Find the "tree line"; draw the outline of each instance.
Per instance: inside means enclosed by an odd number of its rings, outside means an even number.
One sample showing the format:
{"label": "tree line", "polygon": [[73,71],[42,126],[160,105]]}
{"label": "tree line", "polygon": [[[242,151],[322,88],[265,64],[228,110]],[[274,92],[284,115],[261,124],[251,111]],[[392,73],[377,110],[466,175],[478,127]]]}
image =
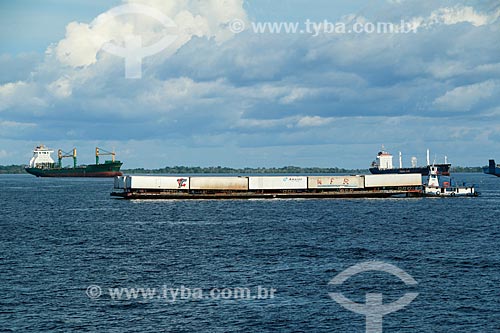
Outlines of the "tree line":
{"label": "tree line", "polygon": [[363,169],[326,168],[312,167],[307,168],[292,166],[287,166],[276,168],[232,168],[219,166],[209,167],[199,167],[177,166],[172,167],[166,167],[158,169],[148,169],[140,168],[123,170],[123,172],[131,174],[137,173],[160,174],[287,174],[310,173],[317,173],[321,174],[326,173],[365,173],[369,170]]}
{"label": "tree line", "polygon": [[[353,169],[337,168],[303,167],[287,166],[276,168],[232,168],[219,166],[209,167],[200,167],[178,166],[168,167],[156,169],[135,168],[133,169],[124,169],[123,172],[129,174],[138,174],[142,173],[153,174],[321,174],[336,173],[359,174],[366,174],[370,172],[366,169]],[[0,174],[21,174],[25,173],[25,165],[14,165],[4,166],[0,165]],[[482,167],[465,167],[457,166],[450,169],[451,173],[482,173]]]}

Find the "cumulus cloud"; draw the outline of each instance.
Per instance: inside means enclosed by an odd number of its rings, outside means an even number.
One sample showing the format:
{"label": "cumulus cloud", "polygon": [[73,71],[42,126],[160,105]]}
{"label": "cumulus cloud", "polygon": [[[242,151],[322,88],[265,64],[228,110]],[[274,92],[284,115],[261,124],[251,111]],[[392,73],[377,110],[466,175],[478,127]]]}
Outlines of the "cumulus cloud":
{"label": "cumulus cloud", "polygon": [[231,20],[236,19],[246,20],[246,14],[243,8],[243,0],[210,0],[206,1],[188,0],[169,1],[147,0],[130,0],[125,5],[141,5],[165,15],[175,23],[175,29],[167,32],[163,29],[158,29],[159,22],[153,18],[145,15],[135,17],[131,20],[130,15],[113,15],[109,12],[101,14],[89,24],[73,22],[66,27],[66,37],[54,46],[54,51],[59,61],[72,67],[87,66],[96,63],[100,51],[105,43],[112,41],[118,44],[123,43],[127,36],[140,35],[144,46],[152,44],[160,39],[166,34],[174,34],[178,37],[170,50],[172,54],[188,42],[194,37],[214,38],[220,44],[234,36],[227,27]]}
{"label": "cumulus cloud", "polygon": [[69,79],[65,78],[61,78],[49,84],[47,88],[55,97],[62,98],[66,98],[70,96],[71,96],[72,92],[71,84]]}

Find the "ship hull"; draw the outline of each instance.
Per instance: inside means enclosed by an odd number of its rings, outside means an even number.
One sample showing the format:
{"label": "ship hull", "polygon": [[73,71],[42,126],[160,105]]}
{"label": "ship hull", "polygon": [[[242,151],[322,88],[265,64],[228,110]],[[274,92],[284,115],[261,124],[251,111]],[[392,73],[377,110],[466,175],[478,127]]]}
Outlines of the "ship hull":
{"label": "ship hull", "polygon": [[[419,173],[423,176],[428,176],[430,171],[430,167],[428,165],[427,167],[405,168],[382,169],[376,168],[370,168],[369,171],[373,174],[404,174]],[[438,173],[441,175],[448,176],[450,173],[449,169],[451,165],[449,164],[439,164],[435,165],[438,169]]]}
{"label": "ship hull", "polygon": [[485,174],[493,175],[499,177],[500,177],[500,168],[496,168],[492,171],[488,169],[490,168],[484,168],[483,171]]}
{"label": "ship hull", "polygon": [[384,191],[380,190],[374,191],[342,191],[336,190],[321,192],[303,192],[294,190],[286,193],[282,192],[271,193],[247,192],[210,193],[202,194],[157,192],[159,193],[138,191],[130,192],[112,192],[110,196],[131,200],[143,199],[154,200],[236,200],[259,199],[333,199],[337,198],[341,199],[350,198],[380,198],[403,197],[417,197],[422,196],[422,190],[388,190]]}
{"label": "ship hull", "polygon": [[489,166],[482,169],[485,174],[495,175],[494,176],[500,177],[500,167],[497,166],[494,159],[489,161]]}
{"label": "ship hull", "polygon": [[25,170],[29,173],[38,177],[110,177],[121,176],[122,172],[120,170],[122,163],[120,162],[114,162],[112,163],[98,164],[83,166],[79,166],[75,168],[26,168]]}

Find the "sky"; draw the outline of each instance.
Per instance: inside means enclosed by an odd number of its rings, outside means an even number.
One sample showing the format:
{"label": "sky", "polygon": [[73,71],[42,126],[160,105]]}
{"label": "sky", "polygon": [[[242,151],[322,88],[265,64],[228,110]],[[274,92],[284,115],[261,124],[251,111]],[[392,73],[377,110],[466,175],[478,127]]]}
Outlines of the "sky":
{"label": "sky", "polygon": [[[497,0],[444,1],[434,0],[336,0],[281,0],[277,1],[259,0],[99,0],[0,0],[0,165],[27,164],[35,146],[41,144],[68,151],[77,146],[81,163],[92,163],[94,148],[114,149],[125,168],[177,166],[277,167],[282,166],[367,168],[383,144],[395,157],[400,150],[408,166],[413,155],[424,164],[426,149],[431,149],[431,157],[440,163],[446,155],[453,165],[482,166],[491,158],[500,159],[500,7]],[[127,77],[124,57],[107,50],[106,45],[124,46],[136,39],[145,47],[162,42],[166,36],[176,36],[166,47],[140,59],[140,78]],[[414,29],[406,33],[352,33],[353,24],[399,23]],[[255,32],[256,23],[299,23],[297,33]],[[346,31],[305,33],[306,21],[324,25],[324,21],[348,27]],[[111,14],[121,5],[143,5],[159,14],[160,20],[144,13]],[[165,18],[172,26],[161,25]]]}

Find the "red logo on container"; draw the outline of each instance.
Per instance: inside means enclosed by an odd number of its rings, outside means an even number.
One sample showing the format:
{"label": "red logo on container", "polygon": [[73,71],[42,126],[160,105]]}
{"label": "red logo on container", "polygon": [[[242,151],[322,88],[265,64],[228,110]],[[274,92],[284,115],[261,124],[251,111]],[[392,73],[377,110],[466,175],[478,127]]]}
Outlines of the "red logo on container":
{"label": "red logo on container", "polygon": [[181,188],[186,187],[187,183],[187,179],[183,178],[179,178],[181,179],[177,179],[178,184],[178,188]]}

